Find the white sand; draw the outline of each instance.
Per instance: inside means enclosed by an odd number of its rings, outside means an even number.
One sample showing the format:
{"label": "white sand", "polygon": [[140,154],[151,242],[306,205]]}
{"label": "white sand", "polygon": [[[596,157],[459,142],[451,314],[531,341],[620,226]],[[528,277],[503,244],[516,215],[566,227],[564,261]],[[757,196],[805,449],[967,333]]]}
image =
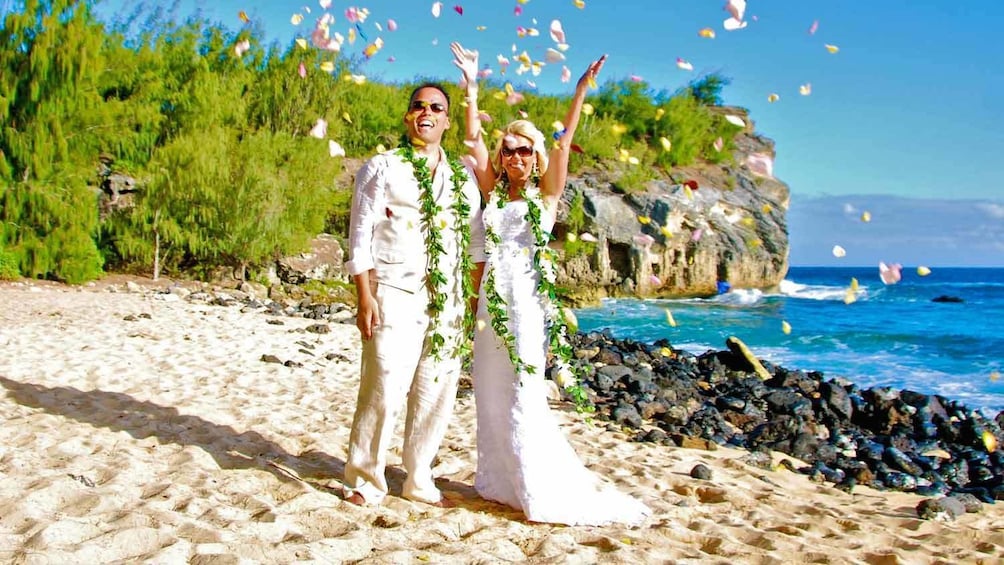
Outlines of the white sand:
{"label": "white sand", "polygon": [[[738,462],[745,452],[723,449],[710,452],[627,442],[627,435],[588,425],[576,414],[563,412],[562,423],[585,463],[652,507],[655,515],[641,527],[566,527],[526,523],[519,512],[479,499],[471,487],[475,464],[475,418],[473,396],[461,397],[436,468],[446,494],[458,507],[444,510],[390,496],[383,506],[360,508],[341,501],[338,492],[357,386],[359,341],[354,326],[333,324],[328,335],[304,332],[315,321],[179,300],[170,302],[154,292],[108,292],[122,286],[106,282],[81,289],[43,283],[0,283],[0,562],[29,563],[155,562],[160,563],[408,563],[535,562],[630,563],[683,562],[754,563],[800,562],[865,563],[999,562],[1004,552],[1004,505],[992,505],[952,522],[919,520],[913,511],[921,496],[857,488],[852,495],[788,471],[761,471]],[[399,440],[392,448],[389,473],[392,493],[400,493]],[[697,462],[709,465],[715,476],[705,483],[688,477]],[[260,361],[264,353],[303,364],[297,368]]]}

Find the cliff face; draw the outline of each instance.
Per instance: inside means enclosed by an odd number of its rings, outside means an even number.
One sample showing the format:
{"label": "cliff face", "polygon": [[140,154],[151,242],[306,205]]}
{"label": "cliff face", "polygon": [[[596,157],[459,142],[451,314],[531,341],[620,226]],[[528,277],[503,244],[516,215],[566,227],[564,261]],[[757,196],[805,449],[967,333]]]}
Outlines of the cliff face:
{"label": "cliff face", "polygon": [[748,125],[737,137],[733,162],[714,165],[703,165],[674,169],[670,180],[650,180],[643,189],[625,193],[615,188],[617,174],[598,171],[583,173],[569,180],[555,229],[555,246],[565,252],[568,236],[568,211],[577,194],[582,194],[586,222],[576,235],[587,233],[597,238],[594,245],[580,245],[577,252],[565,253],[557,284],[569,290],[569,298],[576,303],[587,303],[608,296],[673,297],[717,294],[719,281],[728,282],[732,288],[770,288],[780,283],[788,269],[788,242],[785,215],[789,201],[788,186],[764,173],[762,164],[767,157],[773,163],[774,145],[771,140],[755,135],[744,109],[720,108],[722,112],[742,117]]}

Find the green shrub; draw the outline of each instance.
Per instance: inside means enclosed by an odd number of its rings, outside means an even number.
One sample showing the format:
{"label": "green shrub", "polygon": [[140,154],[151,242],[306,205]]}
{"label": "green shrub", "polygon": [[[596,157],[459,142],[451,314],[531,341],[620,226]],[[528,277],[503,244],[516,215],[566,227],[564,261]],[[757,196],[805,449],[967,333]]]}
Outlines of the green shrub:
{"label": "green shrub", "polygon": [[17,280],[21,275],[16,256],[12,253],[8,251],[0,249],[0,280]]}

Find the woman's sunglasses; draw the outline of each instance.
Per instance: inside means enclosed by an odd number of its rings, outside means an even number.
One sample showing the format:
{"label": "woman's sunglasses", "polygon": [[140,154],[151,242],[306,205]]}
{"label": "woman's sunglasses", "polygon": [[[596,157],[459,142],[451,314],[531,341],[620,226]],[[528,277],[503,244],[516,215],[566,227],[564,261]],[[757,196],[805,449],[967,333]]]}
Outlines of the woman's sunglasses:
{"label": "woman's sunglasses", "polygon": [[417,112],[427,108],[432,112],[438,114],[443,113],[447,110],[444,104],[433,102],[432,103],[421,100],[413,100],[410,105],[410,111]]}
{"label": "woman's sunglasses", "polygon": [[517,154],[523,158],[530,157],[534,152],[533,148],[529,146],[521,146],[514,148],[503,146],[501,149],[501,153],[503,157],[510,157],[515,154]]}

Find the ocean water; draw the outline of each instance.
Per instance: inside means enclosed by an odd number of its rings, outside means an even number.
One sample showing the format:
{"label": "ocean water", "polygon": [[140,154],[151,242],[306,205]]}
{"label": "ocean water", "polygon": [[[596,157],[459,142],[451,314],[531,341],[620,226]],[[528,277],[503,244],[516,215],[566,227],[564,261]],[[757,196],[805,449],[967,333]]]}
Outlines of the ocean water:
{"label": "ocean water", "polygon": [[[601,306],[576,310],[581,331],[609,328],[614,336],[646,342],[667,338],[675,348],[697,354],[726,349],[725,339],[733,334],[745,342],[757,356],[790,369],[823,371],[825,378],[843,377],[862,387],[885,386],[953,398],[992,416],[1004,408],[1004,268],[931,268],[931,274],[921,277],[915,268],[904,268],[900,282],[886,286],[879,277],[879,268],[792,267],[776,293],[739,289],[707,299],[654,300],[608,299]],[[859,282],[855,301],[848,304],[844,300],[853,278]],[[958,297],[962,302],[932,302],[938,296]],[[676,327],[668,322],[666,311],[670,311]],[[790,333],[783,332],[784,322],[790,325]]]}

